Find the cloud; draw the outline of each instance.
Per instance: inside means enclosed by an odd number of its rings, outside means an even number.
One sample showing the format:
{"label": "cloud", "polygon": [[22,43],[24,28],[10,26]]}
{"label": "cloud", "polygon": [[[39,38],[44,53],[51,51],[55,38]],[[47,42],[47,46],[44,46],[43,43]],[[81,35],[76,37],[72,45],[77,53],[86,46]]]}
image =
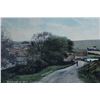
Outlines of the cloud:
{"label": "cloud", "polygon": [[98,26],[94,28],[95,27],[92,27],[86,26],[86,22],[85,24],[82,24],[82,22],[79,22],[83,25],[75,26],[70,26],[59,24],[48,24],[47,29],[48,30],[52,32],[56,33],[56,35],[61,35],[62,37],[62,35],[74,40],[79,40],[84,39],[82,40],[87,39],[97,39],[99,35],[99,27]]}
{"label": "cloud", "polygon": [[51,32],[56,35],[65,36],[73,40],[77,40],[92,39],[98,39],[99,37],[99,18],[4,18],[6,19],[2,19],[2,25],[7,28],[10,33],[13,40],[19,41],[26,40],[30,40],[33,34],[40,32],[46,31]]}

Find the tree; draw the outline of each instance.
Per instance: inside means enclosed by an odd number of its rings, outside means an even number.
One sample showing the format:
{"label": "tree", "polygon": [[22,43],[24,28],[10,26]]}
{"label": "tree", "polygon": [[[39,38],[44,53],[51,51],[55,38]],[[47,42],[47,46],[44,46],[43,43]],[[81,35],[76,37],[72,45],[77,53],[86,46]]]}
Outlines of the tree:
{"label": "tree", "polygon": [[68,46],[67,40],[68,39],[64,37],[54,36],[53,35],[47,39],[44,44],[44,50],[42,50],[46,53],[44,53],[45,55],[41,57],[45,57],[42,59],[46,60],[49,64],[61,64],[63,62],[64,54],[67,50],[68,52],[68,48],[67,44]]}
{"label": "tree", "polygon": [[10,47],[11,49],[13,44],[13,43],[6,34],[7,34],[6,31],[2,30],[1,31],[1,53],[2,51],[1,56],[2,60],[1,61],[2,68],[7,66],[8,62],[9,64],[9,59],[11,58],[9,54]]}
{"label": "tree", "polygon": [[[47,65],[61,64],[63,61],[64,56],[65,52],[73,51],[72,50],[73,42],[65,37],[61,37],[50,34],[52,33],[47,32],[43,32],[43,33],[34,34],[32,38],[30,50],[29,48],[29,54],[30,54],[32,58],[32,62],[34,62],[34,63],[38,61],[44,62],[48,64]],[[42,62],[41,65],[43,64],[44,65]]]}
{"label": "tree", "polygon": [[43,32],[43,33],[34,34],[32,38],[31,44],[33,48],[32,52],[33,51],[32,53],[36,53],[34,54],[36,55],[40,58],[44,49],[44,44],[47,39],[52,36],[52,34],[47,32]]}

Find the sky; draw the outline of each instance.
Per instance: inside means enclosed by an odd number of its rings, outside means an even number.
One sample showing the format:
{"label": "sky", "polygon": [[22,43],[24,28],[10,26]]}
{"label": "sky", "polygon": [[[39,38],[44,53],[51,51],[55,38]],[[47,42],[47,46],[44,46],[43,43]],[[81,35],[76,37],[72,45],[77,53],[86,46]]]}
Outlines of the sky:
{"label": "sky", "polygon": [[100,28],[99,23],[100,25],[100,19],[98,18],[2,18],[1,21],[1,27],[2,25],[1,29],[5,29],[8,33],[12,40],[17,41],[30,41],[34,33],[35,34],[36,34],[40,32],[50,32],[55,35],[62,36],[64,36],[68,38],[68,39],[75,40],[89,40],[100,39]]}

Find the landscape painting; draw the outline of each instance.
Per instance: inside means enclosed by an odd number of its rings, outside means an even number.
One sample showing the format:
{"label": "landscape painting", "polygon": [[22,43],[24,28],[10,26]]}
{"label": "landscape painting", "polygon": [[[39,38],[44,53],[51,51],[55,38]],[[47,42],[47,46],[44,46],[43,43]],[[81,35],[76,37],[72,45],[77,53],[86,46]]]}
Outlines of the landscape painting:
{"label": "landscape painting", "polygon": [[62,18],[56,18],[50,17],[52,18],[41,17],[43,18],[37,17],[38,18],[32,17],[34,18],[1,18],[1,82],[4,83],[99,83],[100,81],[100,18],[90,17],[74,17],[70,18],[66,17]]}

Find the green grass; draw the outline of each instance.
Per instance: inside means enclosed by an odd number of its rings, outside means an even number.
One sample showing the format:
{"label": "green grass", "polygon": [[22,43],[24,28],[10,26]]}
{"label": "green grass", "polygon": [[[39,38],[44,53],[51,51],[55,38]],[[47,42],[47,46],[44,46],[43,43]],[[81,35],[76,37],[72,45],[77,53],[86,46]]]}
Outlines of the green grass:
{"label": "green grass", "polygon": [[19,83],[23,83],[27,82],[25,83],[36,82],[38,81],[47,75],[57,70],[65,68],[71,66],[71,64],[67,65],[62,65],[54,66],[50,66],[37,73],[29,75],[17,75],[11,79],[6,81],[6,82]]}

